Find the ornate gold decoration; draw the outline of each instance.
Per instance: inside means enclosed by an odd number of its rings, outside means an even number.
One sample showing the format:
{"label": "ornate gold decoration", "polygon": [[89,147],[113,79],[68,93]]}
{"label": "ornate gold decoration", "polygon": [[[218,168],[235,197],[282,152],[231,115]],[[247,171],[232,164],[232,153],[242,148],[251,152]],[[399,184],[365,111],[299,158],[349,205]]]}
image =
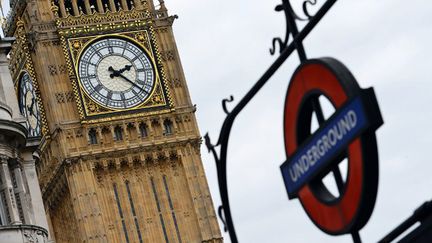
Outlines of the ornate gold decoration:
{"label": "ornate gold decoration", "polygon": [[[74,70],[73,65],[70,58],[65,58],[66,63],[70,80],[71,80],[73,91],[75,95],[75,99],[80,117],[82,119],[86,118],[85,117],[83,107],[81,102],[78,101],[80,101],[80,97],[77,84],[76,82],[76,78]],[[61,36],[60,39],[61,44],[63,48],[63,52],[65,57],[69,57],[69,52],[67,43],[65,37]]]}
{"label": "ornate gold decoration", "polygon": [[143,42],[145,41],[145,37],[141,34],[136,34],[135,37],[138,41]]}
{"label": "ornate gold decoration", "polygon": [[66,18],[57,18],[56,23],[59,30],[59,34],[63,36],[72,36],[90,34],[98,33],[116,30],[114,31],[136,28],[142,28],[152,23],[151,18],[151,13],[147,10],[143,11],[135,10],[128,11],[108,12],[103,14],[95,12],[91,15],[69,16]]}
{"label": "ornate gold decoration", "polygon": [[5,36],[12,36],[14,31],[18,26],[18,24],[14,24],[19,22],[26,5],[27,0],[14,0],[13,3],[12,9],[8,14],[6,22],[3,23],[3,28]]}
{"label": "ornate gold decoration", "polygon": [[71,92],[65,92],[55,93],[55,97],[56,97],[58,103],[64,103],[73,102],[74,100],[74,96],[73,92],[69,91]]}
{"label": "ornate gold decoration", "polygon": [[[160,69],[160,73],[163,84],[164,87],[168,87],[168,84],[166,75],[163,67],[160,53],[159,49],[155,35],[153,26],[150,26],[150,31],[151,41],[154,48],[154,52],[156,53],[156,58],[157,65]],[[172,107],[174,106],[170,92],[167,92],[167,99],[170,107]]]}
{"label": "ornate gold decoration", "polygon": [[81,45],[82,44],[78,41],[74,41],[76,42],[73,42],[72,46],[74,47],[72,48],[79,49],[80,49]]}
{"label": "ornate gold decoration", "polygon": [[[153,33],[153,29],[149,26],[148,30],[126,32],[102,36],[86,36],[70,38],[61,35],[61,40],[65,56],[71,58],[66,58],[69,76],[72,82],[79,113],[81,118],[85,123],[95,119],[100,122],[101,115],[116,113],[121,113],[142,110],[146,110],[146,113],[155,109],[158,109],[157,113],[165,113],[161,110],[171,111],[173,106],[172,100],[168,89],[164,71],[161,62],[161,57],[158,50],[156,41]],[[115,36],[129,39],[146,50],[150,57],[152,62],[154,62],[156,67],[156,74],[155,87],[147,100],[139,106],[124,110],[116,110],[102,106],[94,102],[82,89],[78,80],[77,71],[78,62],[81,54],[88,45],[101,38],[106,38],[109,36]],[[139,114],[139,116],[144,116],[149,114]],[[129,114],[129,116],[135,117],[136,115]],[[108,118],[111,120],[114,118]]]}

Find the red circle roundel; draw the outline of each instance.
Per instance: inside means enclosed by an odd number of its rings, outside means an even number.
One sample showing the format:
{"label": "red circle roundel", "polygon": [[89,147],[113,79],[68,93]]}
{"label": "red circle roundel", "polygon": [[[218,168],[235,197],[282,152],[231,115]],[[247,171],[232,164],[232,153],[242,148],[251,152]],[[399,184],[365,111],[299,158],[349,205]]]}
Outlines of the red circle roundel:
{"label": "red circle roundel", "polygon": [[[349,128],[349,122],[357,124],[364,123],[366,127],[370,122],[362,120],[360,116],[350,116],[351,109],[356,110],[355,105],[360,104],[359,113],[364,110],[372,103],[369,98],[357,99],[366,91],[360,88],[353,76],[343,64],[333,58],[323,58],[310,60],[300,65],[294,74],[289,85],[285,102],[284,119],[284,133],[285,147],[287,158],[298,156],[298,165],[293,166],[289,172],[293,180],[297,178],[308,169],[315,165],[314,157],[326,156],[324,152],[329,151],[334,140],[334,147],[338,146],[336,134],[340,138],[341,148],[335,152],[327,164],[314,174],[297,189],[294,197],[298,197],[307,214],[317,227],[329,234],[338,235],[360,230],[369,219],[374,207],[377,192],[378,178],[378,158],[375,132],[367,129],[357,131],[351,130],[355,135],[344,144],[343,135],[348,133],[346,129],[338,134],[330,129],[326,130],[325,126],[332,126],[330,119],[337,120],[339,115],[341,124],[335,123],[335,128],[339,125],[339,130],[346,123],[345,127]],[[322,181],[323,177],[331,172],[345,157],[347,159],[348,169],[347,175],[342,187],[339,187],[339,196],[335,196],[327,190]],[[335,108],[335,113],[329,118],[321,121],[318,130],[312,134],[311,127],[313,115],[319,116],[317,106],[320,96],[327,98]],[[306,149],[303,157],[295,154],[304,147],[306,143],[319,144]],[[347,103],[354,104],[347,108]],[[313,136],[318,137],[314,143]],[[344,114],[342,110],[346,110],[345,119]],[[308,165],[305,161],[309,161]]]}

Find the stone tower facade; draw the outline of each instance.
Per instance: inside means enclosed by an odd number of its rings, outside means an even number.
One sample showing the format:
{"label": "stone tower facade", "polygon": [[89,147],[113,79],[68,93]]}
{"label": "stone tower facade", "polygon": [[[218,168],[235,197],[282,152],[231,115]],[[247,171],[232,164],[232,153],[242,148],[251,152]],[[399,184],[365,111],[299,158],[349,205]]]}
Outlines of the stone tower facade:
{"label": "stone tower facade", "polygon": [[[17,38],[10,54],[10,68],[19,98],[21,111],[25,116],[32,136],[42,136],[41,144],[37,147],[40,158],[37,169],[51,236],[57,242],[223,242],[221,236],[200,156],[201,139],[194,113],[196,108],[192,105],[172,30],[174,16],[169,16],[164,1],[139,0],[10,0],[11,10],[5,28],[6,35]],[[25,96],[23,90],[34,90],[35,99]]]}
{"label": "stone tower facade", "polygon": [[48,227],[43,203],[35,166],[38,157],[35,152],[39,142],[38,138],[28,139],[28,131],[26,127],[26,121],[20,112],[11,76],[8,67],[7,55],[11,48],[13,38],[2,38],[0,41],[0,241],[10,243],[35,242],[48,242]]}

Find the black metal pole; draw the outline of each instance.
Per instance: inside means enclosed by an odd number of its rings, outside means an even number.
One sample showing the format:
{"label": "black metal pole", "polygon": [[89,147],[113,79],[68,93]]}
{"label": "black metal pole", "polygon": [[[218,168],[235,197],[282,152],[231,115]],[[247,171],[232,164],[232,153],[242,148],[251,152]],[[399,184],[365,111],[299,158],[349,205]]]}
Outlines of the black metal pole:
{"label": "black metal pole", "polygon": [[[313,99],[312,103],[313,109],[315,112],[318,122],[319,125],[323,124],[325,122],[325,118],[323,113],[322,108],[319,101],[319,97],[317,97]],[[344,184],[342,176],[339,168],[337,164],[332,170],[338,190],[340,196],[343,192],[344,188]]]}
{"label": "black metal pole", "polygon": [[[283,0],[282,2],[286,9],[285,10],[287,21],[287,26],[290,31],[291,29],[291,33],[293,37],[294,38],[298,35],[298,30],[296,22],[293,14],[294,12],[290,3],[289,0]],[[302,41],[297,42],[295,38],[293,42],[295,45],[297,52],[299,56],[300,62],[303,62],[307,60],[307,57]]]}
{"label": "black metal pole", "polygon": [[353,232],[351,233],[353,240],[354,243],[360,243],[362,242],[358,231]]}

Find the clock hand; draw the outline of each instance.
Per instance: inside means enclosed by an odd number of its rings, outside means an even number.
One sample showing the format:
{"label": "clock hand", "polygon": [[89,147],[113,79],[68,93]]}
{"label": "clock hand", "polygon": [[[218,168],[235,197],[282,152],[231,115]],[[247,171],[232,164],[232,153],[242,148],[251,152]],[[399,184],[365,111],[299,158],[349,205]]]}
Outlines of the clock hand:
{"label": "clock hand", "polygon": [[33,110],[35,102],[35,98],[33,96],[32,98],[31,109]]}
{"label": "clock hand", "polygon": [[119,73],[123,73],[125,71],[130,71],[132,66],[133,65],[124,65],[126,66],[118,71]]}
{"label": "clock hand", "polygon": [[115,70],[111,65],[108,69],[108,71],[113,72],[110,75],[111,78],[118,77],[119,77],[120,74],[126,71],[130,71],[132,66],[133,65],[125,65],[125,67],[119,70]]}
{"label": "clock hand", "polygon": [[30,114],[31,115],[33,115],[33,109],[32,111],[31,106],[26,106],[28,111]]}
{"label": "clock hand", "polygon": [[118,76],[123,78],[125,80],[130,83],[134,86],[145,92],[146,92],[141,86],[137,85],[138,84],[132,81],[128,78],[120,73],[119,74]]}
{"label": "clock hand", "polygon": [[35,98],[32,98],[32,102],[30,106],[27,106],[27,108],[30,113],[30,115],[34,115],[33,106],[34,108]]}
{"label": "clock hand", "polygon": [[111,66],[108,68],[108,71],[113,72],[110,74],[110,78],[118,77],[120,73],[120,72],[116,70]]}
{"label": "clock hand", "polygon": [[146,93],[148,93],[142,87],[138,85],[134,82],[130,80],[130,79],[123,75],[121,74],[126,70],[131,70],[129,69],[133,66],[129,65],[126,65],[123,71],[123,69],[122,69],[118,71],[116,70],[111,66],[108,69],[108,71],[111,71],[110,78],[119,77],[123,78],[126,81],[130,83],[134,86],[143,91]]}
{"label": "clock hand", "polygon": [[38,111],[37,110],[37,106],[35,97],[33,97],[32,100],[32,106],[31,108],[33,112],[32,112],[34,116],[37,116]]}

